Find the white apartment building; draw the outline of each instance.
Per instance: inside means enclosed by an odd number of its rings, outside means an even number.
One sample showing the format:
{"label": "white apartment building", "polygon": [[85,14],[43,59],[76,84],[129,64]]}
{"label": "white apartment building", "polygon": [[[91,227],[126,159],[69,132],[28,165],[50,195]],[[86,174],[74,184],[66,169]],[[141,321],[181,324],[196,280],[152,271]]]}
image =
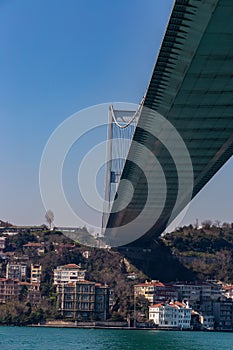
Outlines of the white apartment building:
{"label": "white apartment building", "polygon": [[151,305],[149,308],[149,319],[154,321],[154,324],[160,327],[167,328],[172,328],[189,329],[190,327],[191,317],[191,313],[192,309],[190,308],[188,304],[183,303],[179,302],[171,302],[168,304],[159,304]]}
{"label": "white apartment building", "polygon": [[68,265],[61,266],[57,266],[56,270],[55,268],[54,271],[54,284],[56,285],[60,284],[64,284],[77,281],[84,281],[85,279],[85,270],[81,269],[82,268],[78,265],[74,264],[66,264]]}

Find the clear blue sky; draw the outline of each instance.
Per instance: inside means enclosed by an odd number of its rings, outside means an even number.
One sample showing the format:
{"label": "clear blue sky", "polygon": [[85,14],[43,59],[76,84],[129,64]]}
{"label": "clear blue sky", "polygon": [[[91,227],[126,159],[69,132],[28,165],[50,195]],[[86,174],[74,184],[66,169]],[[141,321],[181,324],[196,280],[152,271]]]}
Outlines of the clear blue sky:
{"label": "clear blue sky", "polygon": [[[1,118],[0,151],[0,219],[7,220],[16,224],[40,224],[44,222],[45,211],[40,197],[39,184],[39,164],[44,147],[53,130],[64,120],[72,114],[84,108],[97,104],[114,101],[139,103],[146,90],[174,0],[120,0],[116,1],[96,0],[32,0],[0,0],[0,112]],[[233,165],[231,160],[197,198],[191,206],[184,223],[192,222],[197,218],[201,220],[209,218],[225,221],[233,221],[232,212],[232,175]]]}

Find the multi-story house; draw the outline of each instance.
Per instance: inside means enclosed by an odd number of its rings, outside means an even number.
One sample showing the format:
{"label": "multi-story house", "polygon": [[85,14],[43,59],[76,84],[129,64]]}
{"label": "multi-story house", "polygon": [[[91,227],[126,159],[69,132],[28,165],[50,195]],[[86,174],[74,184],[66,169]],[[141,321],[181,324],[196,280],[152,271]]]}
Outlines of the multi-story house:
{"label": "multi-story house", "polygon": [[69,264],[62,266],[58,266],[54,271],[54,283],[55,285],[59,284],[63,284],[76,281],[84,281],[85,279],[85,270],[81,269],[82,268],[78,265],[74,264]]}
{"label": "multi-story house", "polygon": [[215,320],[214,321],[214,317],[215,316],[211,315],[200,314],[199,319],[200,323],[202,327],[202,329],[213,330],[214,330]]}
{"label": "multi-story house", "polygon": [[165,284],[157,280],[153,280],[150,282],[146,281],[145,283],[141,283],[136,285],[134,285],[134,296],[136,297],[140,296],[140,295],[145,297],[151,304],[173,300],[177,300],[178,298],[178,293],[175,287],[171,285]]}
{"label": "multi-story house", "polygon": [[191,320],[191,313],[192,309],[190,308],[188,304],[177,302],[170,302],[169,304],[163,303],[152,305],[149,308],[149,319],[154,321],[154,324],[159,327],[166,328],[172,328],[189,329]]}
{"label": "multi-story house", "polygon": [[30,280],[31,284],[38,284],[36,285],[40,284],[41,280],[42,272],[42,266],[39,264],[31,264],[31,276]]}
{"label": "multi-story house", "polygon": [[45,249],[44,242],[39,243],[35,242],[30,242],[24,245],[23,244],[23,249],[24,253],[28,255],[30,257],[40,256],[44,254],[45,253]]}
{"label": "multi-story house", "polygon": [[20,281],[26,281],[26,278],[27,266],[23,264],[15,263],[11,263],[9,262],[6,267],[6,278],[9,279],[17,279]]}
{"label": "multi-story house", "polygon": [[18,298],[20,290],[19,285],[19,281],[17,280],[10,279],[4,278],[0,278],[0,303],[6,303],[6,302],[14,300]]}
{"label": "multi-story house", "polygon": [[215,323],[215,325],[216,329],[223,330],[233,330],[233,303],[230,299],[229,301],[221,301],[213,302],[213,312]]}
{"label": "multi-story house", "polygon": [[109,287],[105,285],[98,284],[94,282],[86,281],[76,281],[63,284],[58,284],[56,288],[57,292],[57,305],[58,309],[63,317],[71,318],[77,320],[92,320],[97,319],[102,320],[106,320],[109,310]]}
{"label": "multi-story house", "polygon": [[32,305],[36,305],[41,301],[40,284],[34,283],[21,282],[19,283],[22,289],[23,286],[26,286],[27,288],[27,299]]}
{"label": "multi-story house", "polygon": [[[14,279],[0,278],[0,303],[5,303],[14,301],[19,300],[22,296],[31,303],[31,304],[36,305],[40,302],[41,298],[40,290],[37,284],[31,284],[27,282],[22,282],[17,279]],[[20,292],[24,291],[23,294]]]}
{"label": "multi-story house", "polygon": [[223,294],[222,293],[222,287],[220,284],[208,282],[178,282],[173,284],[176,289],[177,287],[179,300],[185,300],[189,301],[190,305],[195,308],[199,309],[200,305],[203,303],[212,301],[216,301],[219,299],[224,298]]}

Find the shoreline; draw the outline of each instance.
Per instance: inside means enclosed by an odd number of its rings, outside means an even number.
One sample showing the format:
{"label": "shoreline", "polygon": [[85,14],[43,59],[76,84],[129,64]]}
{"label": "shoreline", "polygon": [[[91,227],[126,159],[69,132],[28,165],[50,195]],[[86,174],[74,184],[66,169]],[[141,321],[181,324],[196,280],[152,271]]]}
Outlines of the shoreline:
{"label": "shoreline", "polygon": [[70,323],[66,322],[68,323],[51,323],[22,325],[8,325],[0,324],[0,327],[14,327],[47,328],[62,328],[83,329],[96,329],[125,330],[134,331],[132,330],[149,331],[167,331],[172,332],[170,331],[179,332],[192,332],[213,333],[220,333],[218,332],[227,333],[233,333],[233,330],[210,330],[202,329],[204,330],[190,329],[167,328],[151,327],[130,327],[126,326],[108,325],[110,326],[102,325],[90,324],[86,325],[82,324],[83,325],[78,325],[70,322]]}

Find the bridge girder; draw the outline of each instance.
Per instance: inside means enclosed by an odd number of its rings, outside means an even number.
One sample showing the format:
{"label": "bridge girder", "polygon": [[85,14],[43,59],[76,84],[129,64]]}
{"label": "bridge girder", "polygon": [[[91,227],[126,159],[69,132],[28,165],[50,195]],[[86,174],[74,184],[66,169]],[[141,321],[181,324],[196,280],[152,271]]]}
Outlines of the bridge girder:
{"label": "bridge girder", "polygon": [[[134,136],[118,189],[118,202],[113,204],[106,231],[106,236],[110,243],[117,241],[117,227],[119,227],[119,242],[123,242],[122,237],[123,228],[130,220],[134,220],[139,214],[145,204],[148,193],[148,186],[143,170],[147,169],[156,180],[158,169],[152,168],[150,156],[142,160],[145,169],[139,170],[137,164],[142,156],[138,143],[149,149],[162,167],[166,179],[167,189],[165,202],[161,204],[161,214],[150,228],[134,241],[131,245],[143,244],[158,236],[163,232],[167,225],[205,185],[233,154],[233,6],[232,0],[177,0],[174,6],[148,88],[145,96],[144,105]],[[178,132],[185,144],[189,153],[193,169],[193,185],[186,197],[184,194],[175,208],[179,183],[179,178],[176,165],[171,154],[159,139],[154,138],[148,131],[158,128],[155,114],[159,114],[169,121]],[[127,180],[134,185],[134,192],[130,204],[123,210],[118,210],[130,189],[123,179]],[[183,181],[185,181],[186,162],[183,161]],[[160,202],[155,197],[155,206]],[[154,215],[151,210],[148,215]],[[126,228],[125,235],[129,235]]]}

